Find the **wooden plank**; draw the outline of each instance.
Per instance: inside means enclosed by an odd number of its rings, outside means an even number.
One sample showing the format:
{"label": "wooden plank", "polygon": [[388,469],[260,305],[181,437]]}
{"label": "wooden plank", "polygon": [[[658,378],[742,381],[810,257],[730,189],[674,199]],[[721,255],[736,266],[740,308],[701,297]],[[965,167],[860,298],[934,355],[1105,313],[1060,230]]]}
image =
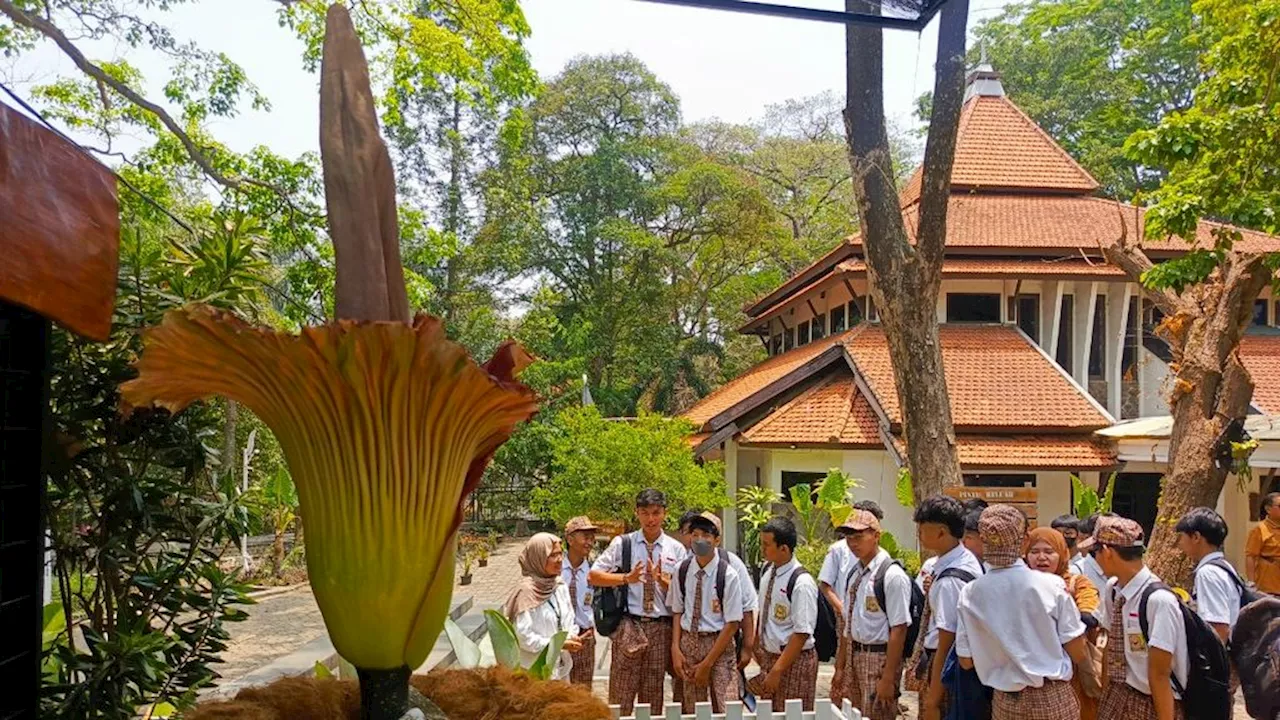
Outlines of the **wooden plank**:
{"label": "wooden plank", "polygon": [[944,493],[960,500],[964,500],[976,498],[984,500],[991,504],[1005,504],[1036,503],[1038,499],[1038,488],[960,486],[951,486],[944,488]]}
{"label": "wooden plank", "polygon": [[4,248],[4,261],[0,263],[0,298],[19,304],[49,318],[77,334],[103,342],[109,337],[115,298],[119,249],[119,217],[115,178],[110,171],[65,140],[16,111],[0,103],[0,248]]}

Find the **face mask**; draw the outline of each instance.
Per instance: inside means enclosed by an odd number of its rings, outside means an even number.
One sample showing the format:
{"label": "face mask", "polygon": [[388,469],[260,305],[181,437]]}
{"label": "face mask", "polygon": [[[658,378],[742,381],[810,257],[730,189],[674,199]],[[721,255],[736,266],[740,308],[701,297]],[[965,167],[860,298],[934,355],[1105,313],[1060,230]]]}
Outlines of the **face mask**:
{"label": "face mask", "polygon": [[706,557],[714,552],[714,546],[711,540],[703,539],[694,539],[691,543],[691,549],[694,554],[699,557]]}

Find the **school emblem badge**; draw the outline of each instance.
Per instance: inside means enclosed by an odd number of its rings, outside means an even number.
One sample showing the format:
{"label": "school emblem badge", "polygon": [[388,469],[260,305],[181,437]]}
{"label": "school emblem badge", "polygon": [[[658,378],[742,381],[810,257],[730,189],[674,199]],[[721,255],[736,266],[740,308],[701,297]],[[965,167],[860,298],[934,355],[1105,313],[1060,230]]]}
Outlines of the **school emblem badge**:
{"label": "school emblem badge", "polygon": [[869,612],[880,612],[880,606],[877,599],[874,595],[867,595],[865,603],[865,609]]}
{"label": "school emblem badge", "polygon": [[717,614],[721,613],[721,607],[720,602],[718,598],[712,598],[710,601],[710,605],[712,612]]}
{"label": "school emblem badge", "polygon": [[1129,652],[1144,653],[1147,651],[1147,643],[1140,633],[1129,633],[1126,637]]}
{"label": "school emblem badge", "polygon": [[589,607],[592,603],[593,596],[591,591],[586,591],[588,592],[584,593],[583,604]]}
{"label": "school emblem badge", "polygon": [[786,605],[780,604],[775,604],[773,612],[774,620],[779,622],[784,621],[789,617],[789,609]]}

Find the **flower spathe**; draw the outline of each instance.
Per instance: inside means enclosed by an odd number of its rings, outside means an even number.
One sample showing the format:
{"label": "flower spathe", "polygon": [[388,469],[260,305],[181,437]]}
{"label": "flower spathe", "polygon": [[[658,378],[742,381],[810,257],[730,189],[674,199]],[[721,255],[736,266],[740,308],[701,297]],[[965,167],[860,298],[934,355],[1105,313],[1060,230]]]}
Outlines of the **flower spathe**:
{"label": "flower spathe", "polygon": [[477,485],[494,452],[536,408],[534,393],[513,377],[533,360],[516,342],[505,343],[485,366],[478,366],[461,346],[447,339],[441,322],[421,314],[412,323],[337,321],[290,334],[252,326],[232,315],[200,305],[169,312],[159,326],[147,331],[136,378],[120,388],[127,406],[158,405],[175,412],[203,396],[220,395],[250,408],[277,436],[298,491],[308,539],[307,562],[311,585],[335,648],[346,659],[361,668],[419,667],[441,631],[450,604],[454,564],[454,542],[465,498]]}

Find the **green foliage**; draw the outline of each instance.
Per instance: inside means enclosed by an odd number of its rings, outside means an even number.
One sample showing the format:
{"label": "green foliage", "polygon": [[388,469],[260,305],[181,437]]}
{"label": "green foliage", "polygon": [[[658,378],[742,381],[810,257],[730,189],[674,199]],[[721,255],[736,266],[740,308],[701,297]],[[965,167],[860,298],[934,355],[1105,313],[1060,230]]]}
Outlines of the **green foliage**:
{"label": "green foliage", "polygon": [[551,641],[527,667],[522,666],[516,632],[510,620],[494,609],[484,610],[490,644],[488,648],[470,639],[451,618],[445,620],[445,631],[454,653],[456,666],[463,669],[473,669],[500,665],[523,673],[536,680],[549,680],[555,671],[564,644],[568,637],[564,630],[555,634]]}
{"label": "green foliage", "polygon": [[900,505],[905,508],[913,508],[915,502],[912,476],[909,468],[904,466],[899,469],[895,486],[895,496]]}
{"label": "green foliage", "polygon": [[914,578],[919,572],[922,562],[919,551],[909,549],[900,545],[895,536],[890,532],[882,530],[880,542],[881,547],[889,554],[891,558],[902,562],[905,570]]}
{"label": "green foliage", "polygon": [[773,515],[773,507],[782,500],[780,493],[768,487],[747,486],[738,488],[735,505],[739,512],[739,523],[742,530],[740,539],[744,560],[748,567],[758,567],[763,561],[760,548],[760,530]]}
{"label": "green foliage", "polygon": [[829,547],[830,537],[828,530],[843,523],[852,510],[848,501],[850,492],[861,484],[838,468],[831,468],[825,478],[814,489],[807,484],[794,485],[790,490],[791,499],[797,515],[802,536],[801,543],[796,552],[797,560],[816,577]]}
{"label": "green foliage", "polygon": [[1072,485],[1074,504],[1073,511],[1077,518],[1084,519],[1096,513],[1111,512],[1117,481],[1117,473],[1112,473],[1106,480],[1107,487],[1100,498],[1097,489],[1087,486],[1075,473],[1070,476]]}
{"label": "green foliage", "polygon": [[795,550],[794,556],[798,563],[807,570],[816,578],[819,574],[829,548],[828,543],[814,542],[802,542]]}
{"label": "green foliage", "polygon": [[595,519],[631,520],[635,496],[642,489],[653,487],[666,493],[670,508],[699,507],[714,511],[726,505],[728,500],[721,463],[696,464],[686,439],[693,429],[686,421],[645,414],[633,420],[612,420],[604,418],[595,407],[568,409],[557,416],[552,437],[553,473],[549,483],[533,492],[533,509],[560,524],[577,515],[588,515]]}
{"label": "green foliage", "polygon": [[[1280,233],[1280,110],[1280,94],[1277,90],[1276,48],[1280,46],[1280,0],[1239,3],[1228,0],[1198,0],[1191,5],[1201,25],[1196,37],[1208,46],[1197,67],[1204,77],[1188,107],[1164,117],[1152,128],[1133,133],[1124,148],[1133,161],[1169,167],[1169,176],[1160,186],[1143,197],[1151,204],[1145,215],[1145,234],[1153,238],[1176,236],[1195,242],[1200,218],[1209,218],[1273,234]],[[1212,246],[1150,270],[1143,279],[1145,285],[1179,290],[1205,280],[1241,236],[1238,230],[1215,228]]]}
{"label": "green foliage", "polygon": [[1152,126],[1171,113],[1190,107],[1202,73],[1196,61],[1207,45],[1190,2],[1178,0],[1029,0],[1008,5],[1000,15],[978,23],[973,32],[978,42],[971,44],[970,63],[976,65],[984,49],[1013,101],[1052,136],[1102,184],[1106,193],[1128,200],[1135,192],[1157,187],[1170,163],[1137,161],[1124,152],[1125,141],[1132,133]]}

